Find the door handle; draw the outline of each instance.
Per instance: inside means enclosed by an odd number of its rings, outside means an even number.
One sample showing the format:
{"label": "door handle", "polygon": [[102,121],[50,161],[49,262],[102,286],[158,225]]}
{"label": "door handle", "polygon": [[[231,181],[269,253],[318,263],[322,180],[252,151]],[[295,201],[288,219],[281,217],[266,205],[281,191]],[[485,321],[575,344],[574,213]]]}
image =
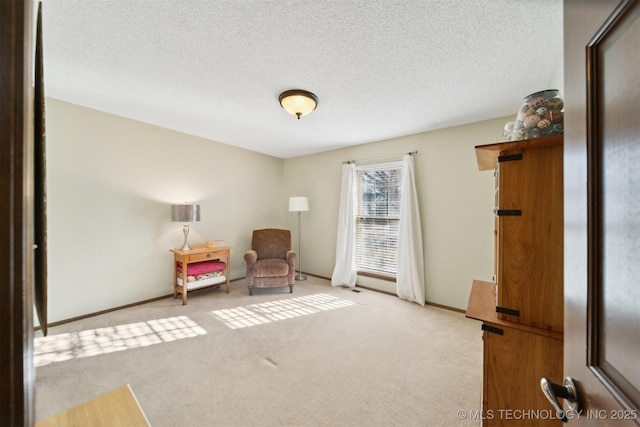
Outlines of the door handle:
{"label": "door handle", "polygon": [[545,378],[541,378],[540,383],[541,388],[544,394],[550,402],[558,414],[562,415],[562,421],[567,423],[566,413],[559,401],[560,397],[561,398],[566,400],[568,409],[572,411],[581,411],[582,407],[581,398],[580,394],[576,385],[576,381],[570,377],[566,377],[562,386],[554,383]]}

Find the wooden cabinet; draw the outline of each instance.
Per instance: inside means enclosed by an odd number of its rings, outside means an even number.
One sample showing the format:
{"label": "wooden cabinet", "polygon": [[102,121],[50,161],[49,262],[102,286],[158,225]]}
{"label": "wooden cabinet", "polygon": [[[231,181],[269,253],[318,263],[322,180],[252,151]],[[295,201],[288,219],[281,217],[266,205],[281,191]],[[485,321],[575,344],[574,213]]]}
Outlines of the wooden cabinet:
{"label": "wooden cabinet", "polygon": [[496,183],[495,205],[495,269],[494,282],[474,281],[466,316],[482,321],[484,334],[483,409],[486,413],[482,425],[550,425],[560,423],[540,389],[540,378],[545,377],[557,383],[562,383],[563,279],[563,175],[562,136],[478,146],[476,152],[479,170],[494,170]]}
{"label": "wooden cabinet", "polygon": [[[222,247],[197,247],[187,251],[176,249],[171,250],[174,254],[174,260],[173,297],[177,299],[177,294],[182,294],[182,304],[187,305],[187,293],[192,290],[218,285],[222,283],[226,283],[226,292],[229,293],[230,275],[230,247],[226,246]],[[188,282],[189,271],[190,265],[197,263],[218,260],[223,257],[226,262],[224,267],[225,275],[200,281]],[[180,267],[182,270],[182,279],[178,279],[178,271]]]}

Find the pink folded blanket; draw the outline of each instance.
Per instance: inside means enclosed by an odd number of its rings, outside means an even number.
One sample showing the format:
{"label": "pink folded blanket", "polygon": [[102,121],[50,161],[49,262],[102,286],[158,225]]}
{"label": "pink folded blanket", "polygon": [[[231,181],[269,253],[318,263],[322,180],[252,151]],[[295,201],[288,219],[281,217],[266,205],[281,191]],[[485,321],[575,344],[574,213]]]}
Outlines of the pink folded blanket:
{"label": "pink folded blanket", "polygon": [[[188,265],[188,275],[199,275],[213,272],[222,271],[226,269],[226,263],[218,260],[214,260],[210,261],[206,261],[194,263]],[[178,262],[177,265],[177,271],[182,273],[182,263]]]}

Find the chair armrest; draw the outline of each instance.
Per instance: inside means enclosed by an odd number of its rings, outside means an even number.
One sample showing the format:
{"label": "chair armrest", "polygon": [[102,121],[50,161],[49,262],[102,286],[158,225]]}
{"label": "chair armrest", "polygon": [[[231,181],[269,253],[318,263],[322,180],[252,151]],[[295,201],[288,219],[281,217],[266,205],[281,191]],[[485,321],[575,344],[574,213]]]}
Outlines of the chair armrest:
{"label": "chair armrest", "polygon": [[254,265],[257,260],[257,252],[254,250],[249,250],[245,253],[244,258],[245,262],[247,266],[247,267],[252,266]]}
{"label": "chair armrest", "polygon": [[289,272],[287,280],[289,285],[291,286],[296,283],[295,282],[295,267],[297,256],[297,255],[293,250],[289,250],[286,254],[286,260],[289,267]]}
{"label": "chair armrest", "polygon": [[288,250],[286,254],[286,260],[292,270],[294,270],[297,257],[297,253],[292,250]]}
{"label": "chair armrest", "polygon": [[244,258],[246,265],[246,280],[248,285],[254,285],[254,281],[253,272],[255,264],[257,260],[257,252],[254,250],[249,250],[245,253]]}

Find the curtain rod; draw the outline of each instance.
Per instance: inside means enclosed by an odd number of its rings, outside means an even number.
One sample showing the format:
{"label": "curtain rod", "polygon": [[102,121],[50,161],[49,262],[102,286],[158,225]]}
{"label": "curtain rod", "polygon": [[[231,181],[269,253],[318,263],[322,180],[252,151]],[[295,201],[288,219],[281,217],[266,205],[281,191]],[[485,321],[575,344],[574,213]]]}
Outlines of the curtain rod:
{"label": "curtain rod", "polygon": [[382,156],[363,159],[357,160],[352,160],[344,161],[343,164],[349,164],[361,162],[366,162],[375,160],[379,160],[390,159],[405,155],[415,156],[418,152],[416,149],[415,151],[411,151],[406,153],[402,153],[393,155]]}

